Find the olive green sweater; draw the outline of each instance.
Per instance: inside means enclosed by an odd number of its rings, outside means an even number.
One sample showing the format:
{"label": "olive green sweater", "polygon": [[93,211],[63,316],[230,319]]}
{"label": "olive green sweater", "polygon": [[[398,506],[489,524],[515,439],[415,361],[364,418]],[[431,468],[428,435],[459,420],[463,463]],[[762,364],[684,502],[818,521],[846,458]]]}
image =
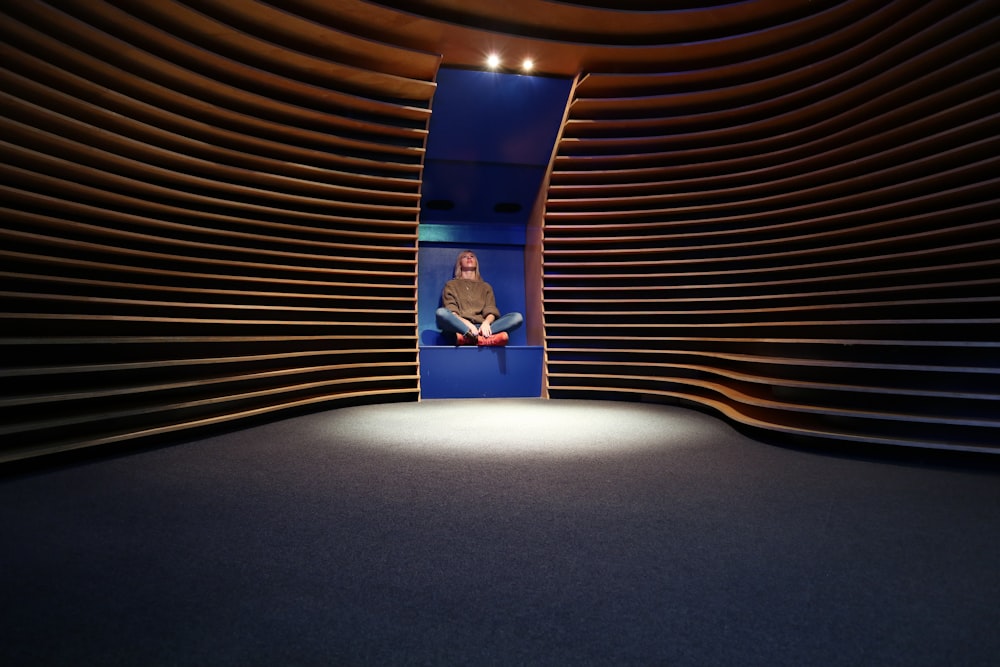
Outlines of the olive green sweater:
{"label": "olive green sweater", "polygon": [[496,304],[493,290],[489,282],[457,278],[449,281],[445,284],[442,295],[442,300],[444,307],[477,325],[483,322],[487,315],[492,314],[496,319],[501,316]]}

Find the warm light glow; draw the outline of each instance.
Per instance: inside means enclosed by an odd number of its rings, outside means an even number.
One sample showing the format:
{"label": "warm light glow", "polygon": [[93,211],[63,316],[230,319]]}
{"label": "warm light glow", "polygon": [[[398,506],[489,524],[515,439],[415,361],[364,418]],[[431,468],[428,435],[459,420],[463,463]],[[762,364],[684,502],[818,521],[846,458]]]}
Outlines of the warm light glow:
{"label": "warm light glow", "polygon": [[496,54],[490,54],[487,59],[487,66],[491,69],[497,69],[500,64],[500,57]]}
{"label": "warm light glow", "polygon": [[[499,399],[425,399],[415,403],[350,407],[331,411],[329,419],[320,425],[324,440],[334,448],[346,443],[368,443],[363,446],[435,457],[453,457],[466,456],[484,459],[535,457],[576,460],[583,456],[618,455],[668,448],[696,447],[712,441],[697,433],[714,419],[703,415],[691,415],[689,411],[673,406],[617,402],[503,398]],[[463,428],[453,431],[443,430],[440,425],[455,420],[503,425],[484,437],[471,436]]]}
{"label": "warm light glow", "polygon": [[529,72],[533,70],[534,66],[533,60],[530,58],[525,58],[522,64],[522,71]]}

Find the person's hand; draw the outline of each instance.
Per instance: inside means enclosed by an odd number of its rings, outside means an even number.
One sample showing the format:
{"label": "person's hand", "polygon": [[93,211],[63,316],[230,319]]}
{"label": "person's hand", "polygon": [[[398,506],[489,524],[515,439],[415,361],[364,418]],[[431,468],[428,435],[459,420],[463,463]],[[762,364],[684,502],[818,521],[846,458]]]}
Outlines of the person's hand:
{"label": "person's hand", "polygon": [[485,322],[480,325],[479,330],[479,334],[485,337],[491,336],[492,334],[491,326],[489,322]]}
{"label": "person's hand", "polygon": [[471,322],[460,317],[467,328],[467,331],[471,333],[474,336],[478,336],[481,332],[480,328]]}

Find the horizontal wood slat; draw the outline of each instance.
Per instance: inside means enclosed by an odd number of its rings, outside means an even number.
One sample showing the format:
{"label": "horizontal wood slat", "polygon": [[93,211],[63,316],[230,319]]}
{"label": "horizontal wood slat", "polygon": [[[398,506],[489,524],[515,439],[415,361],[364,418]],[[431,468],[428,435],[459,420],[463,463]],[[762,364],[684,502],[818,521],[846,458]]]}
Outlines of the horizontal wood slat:
{"label": "horizontal wood slat", "polygon": [[[31,1],[6,5],[0,23],[3,40],[0,215],[0,355],[0,461],[93,446],[169,438],[264,416],[337,405],[417,399],[419,378],[416,343],[416,247],[422,160],[439,56],[369,40],[347,39],[343,48],[320,48],[344,36],[333,28],[311,25],[312,50],[296,50],[284,29],[301,30],[306,22],[286,15],[287,26],[274,25],[277,10],[259,2],[247,13],[232,12],[222,3],[207,3],[202,11],[181,3],[71,2],[53,4]],[[364,49],[363,63],[349,55]]]}
{"label": "horizontal wood slat", "polygon": [[594,75],[579,84],[557,152],[546,203],[543,256],[547,389],[550,396],[677,401],[704,406],[759,432],[811,443],[832,442],[1000,452],[1000,261],[1000,183],[998,102],[1000,23],[989,1],[951,5],[929,3],[901,18],[898,1],[808,45],[820,61],[797,61],[805,42],[769,55],[766,79],[744,66],[722,86],[684,89],[690,75]]}

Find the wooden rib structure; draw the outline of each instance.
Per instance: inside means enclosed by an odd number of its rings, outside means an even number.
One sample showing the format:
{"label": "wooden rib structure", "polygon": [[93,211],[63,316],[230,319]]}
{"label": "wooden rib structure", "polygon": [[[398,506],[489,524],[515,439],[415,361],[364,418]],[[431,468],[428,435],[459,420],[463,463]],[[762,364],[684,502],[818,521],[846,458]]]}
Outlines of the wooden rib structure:
{"label": "wooden rib structure", "polygon": [[889,4],[817,38],[791,24],[784,47],[752,61],[724,62],[696,71],[635,76],[591,74],[578,85],[551,176],[544,230],[544,303],[549,393],[554,397],[668,398],[689,401],[766,432],[816,440],[997,451],[1000,444],[1000,224],[998,220],[1000,71],[996,3],[977,2],[959,8],[948,3]]}
{"label": "wooden rib structure", "polygon": [[761,433],[825,442],[1000,451],[1000,222],[998,216],[1000,125],[1000,13],[994,0],[920,3],[886,0],[678,3],[669,11],[653,0],[509,0],[501,4],[460,0],[64,0],[21,0],[0,7],[0,277],[0,460],[162,436],[177,438],[203,427],[282,415],[292,410],[419,398],[416,322],[417,234],[423,155],[439,66],[475,67],[489,43],[534,55],[540,72],[578,80],[531,233],[538,279],[527,287],[544,330],[547,396],[678,401],[702,406]]}
{"label": "wooden rib structure", "polygon": [[232,12],[233,3],[127,2],[113,4],[87,1],[52,4],[30,1],[5,4],[2,22],[3,174],[0,249],[2,283],[2,454],[5,459],[166,434],[300,407],[416,399],[418,392],[415,298],[417,218],[422,160],[439,56],[335,32],[257,2]]}

